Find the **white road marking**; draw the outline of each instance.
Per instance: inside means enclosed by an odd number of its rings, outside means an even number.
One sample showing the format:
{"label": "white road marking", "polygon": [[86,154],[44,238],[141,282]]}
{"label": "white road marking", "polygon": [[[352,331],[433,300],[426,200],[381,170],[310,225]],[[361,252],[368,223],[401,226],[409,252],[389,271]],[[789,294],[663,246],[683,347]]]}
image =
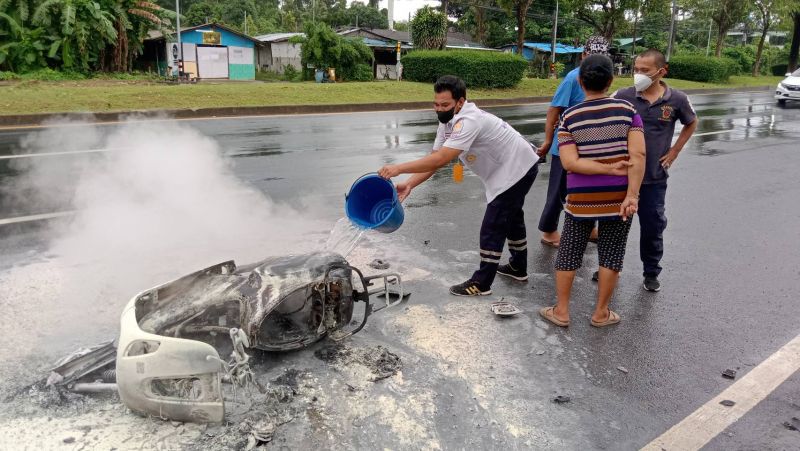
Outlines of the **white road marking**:
{"label": "white road marking", "polygon": [[728,130],[715,131],[711,132],[699,133],[694,133],[691,137],[696,137],[714,135],[720,134],[729,133],[734,131],[734,129],[726,129]]}
{"label": "white road marking", "polygon": [[[800,335],[798,335],[743,377],[643,448],[644,451],[679,450],[699,450],[728,427],[753,408],[800,368]],[[719,404],[724,400],[733,400],[736,404],[730,408]]]}
{"label": "white road marking", "polygon": [[29,222],[62,217],[74,214],[76,211],[66,211],[64,212],[60,212],[34,215],[24,216],[12,218],[0,219],[0,225],[3,225],[19,223]]}
{"label": "white road marking", "polygon": [[103,149],[96,149],[78,150],[72,151],[54,152],[32,153],[10,155],[0,156],[0,160],[37,157],[39,157],[69,155],[77,154],[96,153],[106,152],[120,149],[114,149],[107,148]]}

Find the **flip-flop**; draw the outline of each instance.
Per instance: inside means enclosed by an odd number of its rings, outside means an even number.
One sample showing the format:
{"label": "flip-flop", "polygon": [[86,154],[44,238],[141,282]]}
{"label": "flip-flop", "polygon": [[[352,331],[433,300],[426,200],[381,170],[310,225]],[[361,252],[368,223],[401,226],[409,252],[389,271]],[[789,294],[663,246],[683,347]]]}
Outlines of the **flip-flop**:
{"label": "flip-flop", "polygon": [[545,307],[539,310],[539,314],[541,317],[555,325],[562,327],[569,327],[569,321],[564,321],[557,319],[554,315],[554,307]]}
{"label": "flip-flop", "polygon": [[619,315],[615,312],[608,309],[609,315],[608,319],[602,322],[597,322],[591,319],[590,323],[592,326],[600,328],[603,327],[619,323],[621,319]]}
{"label": "flip-flop", "polygon": [[540,241],[543,245],[555,248],[559,248],[560,243],[556,241],[552,241],[541,238]]}

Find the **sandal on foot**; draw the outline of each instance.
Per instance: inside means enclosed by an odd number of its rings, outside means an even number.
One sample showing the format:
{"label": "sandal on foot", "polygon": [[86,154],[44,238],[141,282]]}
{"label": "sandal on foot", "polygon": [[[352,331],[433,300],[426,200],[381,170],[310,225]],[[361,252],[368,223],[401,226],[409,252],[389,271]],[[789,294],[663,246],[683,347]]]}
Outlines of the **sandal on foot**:
{"label": "sandal on foot", "polygon": [[564,321],[560,320],[554,316],[554,307],[545,307],[539,310],[539,315],[543,318],[551,323],[561,327],[569,327],[569,321]]}
{"label": "sandal on foot", "polygon": [[592,320],[590,322],[592,326],[600,328],[603,327],[619,323],[621,319],[619,315],[615,312],[608,309],[609,315],[605,321],[599,322]]}
{"label": "sandal on foot", "polygon": [[541,244],[542,244],[549,247],[558,248],[560,244],[558,241],[552,241],[541,238],[540,240]]}

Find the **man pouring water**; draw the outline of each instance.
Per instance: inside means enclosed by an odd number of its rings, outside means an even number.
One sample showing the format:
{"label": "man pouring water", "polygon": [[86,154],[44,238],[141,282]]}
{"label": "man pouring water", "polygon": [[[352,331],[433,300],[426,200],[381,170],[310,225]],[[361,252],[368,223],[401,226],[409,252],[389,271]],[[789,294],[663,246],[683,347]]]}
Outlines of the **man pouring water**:
{"label": "man pouring water", "polygon": [[[473,103],[466,101],[466,84],[456,76],[443,76],[434,85],[434,109],[440,122],[432,153],[425,157],[405,163],[385,166],[379,170],[379,175],[387,179],[403,174],[414,174],[396,186],[400,200],[407,198],[413,189],[431,177],[434,173],[457,157],[467,167],[481,179],[485,186],[487,205],[480,232],[480,267],[468,280],[450,288],[450,293],[459,296],[491,295],[491,286],[497,273],[521,281],[527,280],[527,244],[523,208],[525,198],[536,177],[538,157],[535,149],[522,135],[501,119],[480,109]],[[508,264],[499,265],[504,245],[507,241],[511,256]]]}

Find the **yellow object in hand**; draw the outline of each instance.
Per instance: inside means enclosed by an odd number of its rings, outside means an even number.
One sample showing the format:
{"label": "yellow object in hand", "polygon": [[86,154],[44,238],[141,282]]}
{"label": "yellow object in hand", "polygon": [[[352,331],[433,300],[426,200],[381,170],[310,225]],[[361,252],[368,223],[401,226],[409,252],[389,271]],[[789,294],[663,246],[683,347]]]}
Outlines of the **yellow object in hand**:
{"label": "yellow object in hand", "polygon": [[454,182],[459,183],[463,182],[463,166],[462,164],[458,162],[454,164],[453,169],[453,178]]}

